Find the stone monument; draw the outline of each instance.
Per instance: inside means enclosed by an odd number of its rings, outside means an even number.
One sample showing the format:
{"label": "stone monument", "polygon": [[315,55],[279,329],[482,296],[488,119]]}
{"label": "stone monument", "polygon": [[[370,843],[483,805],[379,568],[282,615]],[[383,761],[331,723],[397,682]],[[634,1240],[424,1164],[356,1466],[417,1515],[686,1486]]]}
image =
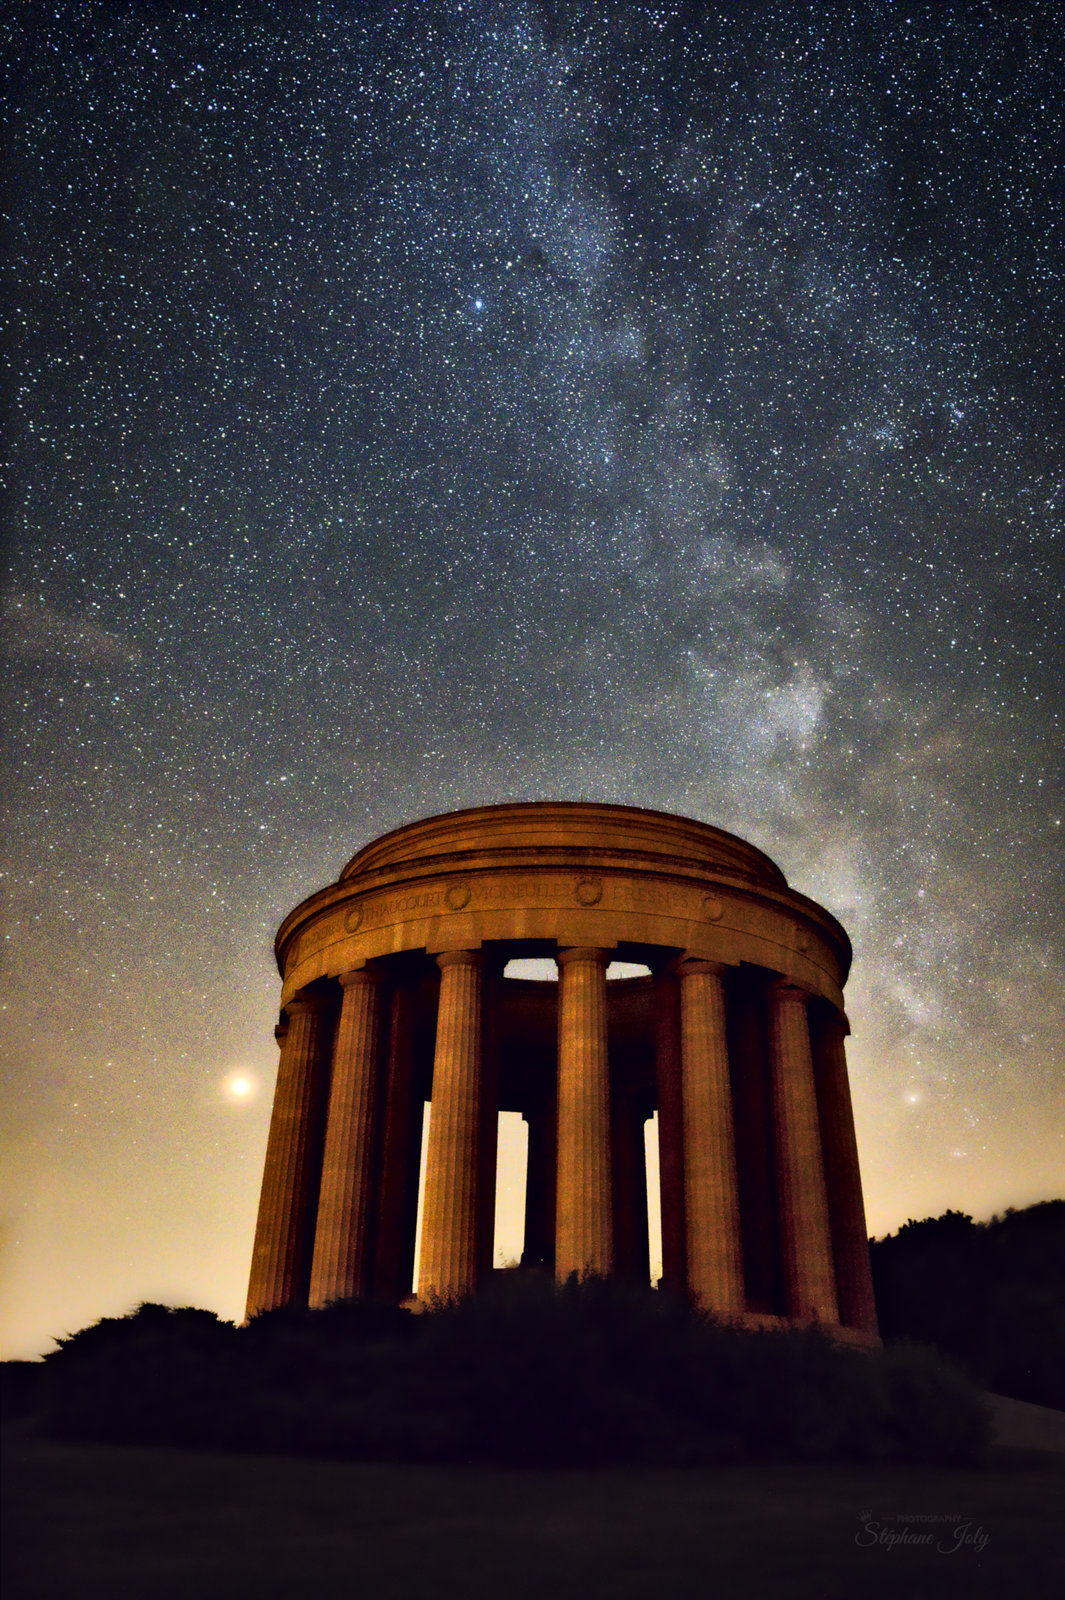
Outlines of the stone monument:
{"label": "stone monument", "polygon": [[[826,910],[792,889],[771,859],[739,837],[691,819],[626,806],[540,802],[474,808],[410,823],[364,846],[338,878],[287,915],[275,940],[281,979],[280,1058],[251,1270],[247,1312],[361,1296],[399,1303],[412,1294],[423,1103],[430,1100],[417,1296],[451,1298],[471,1292],[492,1273],[498,1111],[519,1111],[529,1126],[523,1265],[555,1274],[649,1276],[644,1122],[658,1116],[663,1281],[722,1318],[752,1326],[817,1322],[843,1340],[878,1342],[844,1043],[848,1028],[841,995],[852,953],[844,929]],[[504,976],[510,960],[546,956],[557,961],[557,984]],[[606,981],[612,960],[646,966],[651,975]]]}

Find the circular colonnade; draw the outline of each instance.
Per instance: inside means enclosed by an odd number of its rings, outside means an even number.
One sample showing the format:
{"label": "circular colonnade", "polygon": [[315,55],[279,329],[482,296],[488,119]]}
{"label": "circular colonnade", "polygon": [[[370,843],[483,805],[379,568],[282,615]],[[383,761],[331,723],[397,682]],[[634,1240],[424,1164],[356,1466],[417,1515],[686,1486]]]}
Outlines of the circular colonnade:
{"label": "circular colonnade", "polygon": [[[279,1064],[251,1272],[247,1312],[361,1296],[400,1302],[412,1292],[424,1101],[429,1101],[418,1296],[450,1298],[470,1292],[492,1272],[498,1112],[519,1111],[529,1124],[523,1265],[555,1273],[649,1275],[644,1122],[658,1113],[663,1281],[722,1317],[753,1324],[815,1320],[858,1342],[876,1342],[876,1320],[844,1048],[843,988],[851,956],[846,932],[826,910],[791,889],[772,860],[740,838],[694,820],[623,806],[548,802],[491,806],[429,818],[395,830],[361,849],[334,883],[303,902],[281,924],[275,947],[283,981]],[[558,984],[504,977],[510,960],[549,956],[558,962]],[[611,960],[643,964],[651,976],[606,981]]]}

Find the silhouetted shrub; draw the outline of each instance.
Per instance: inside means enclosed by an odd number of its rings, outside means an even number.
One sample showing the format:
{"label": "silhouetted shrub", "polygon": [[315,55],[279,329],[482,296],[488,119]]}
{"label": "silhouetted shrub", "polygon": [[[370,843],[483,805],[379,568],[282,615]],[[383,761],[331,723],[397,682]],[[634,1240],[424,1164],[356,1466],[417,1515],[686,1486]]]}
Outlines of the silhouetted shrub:
{"label": "silhouetted shrub", "polygon": [[13,1360],[0,1361],[0,1415],[4,1421],[12,1421],[35,1415],[41,1403],[44,1367],[41,1361]]}
{"label": "silhouetted shrub", "polygon": [[60,1347],[45,1359],[44,1397],[49,1431],[58,1436],[124,1442],[194,1444],[209,1439],[216,1443],[236,1370],[239,1332],[210,1311],[143,1304],[127,1318],[108,1318],[58,1342]]}
{"label": "silhouetted shrub", "polygon": [[962,1213],[949,1211],[939,1218],[907,1223],[894,1235],[873,1243],[871,1253],[880,1327],[886,1340],[913,1338],[935,1346],[963,1368],[973,1380],[990,1390],[1065,1409],[1065,1201],[1050,1201],[977,1224]]}
{"label": "silhouetted shrub", "polygon": [[873,1353],[836,1346],[816,1330],[747,1332],[716,1324],[665,1293],[608,1280],[573,1281],[559,1288],[538,1275],[509,1274],[479,1295],[417,1315],[352,1301],[317,1312],[270,1312],[238,1330],[209,1313],[144,1306],[128,1319],[108,1319],[64,1341],[46,1361],[45,1429],[56,1436],[265,1450],[372,1459],[503,1462],[518,1465],[691,1464],[743,1459],[964,1461],[978,1456],[986,1438],[986,1421],[977,1393],[938,1357],[915,1348]]}
{"label": "silhouetted shrub", "polygon": [[434,1392],[463,1423],[463,1451],[472,1458],[547,1464],[558,1462],[593,1464],[622,1459],[672,1459],[678,1448],[716,1455],[729,1448],[678,1412],[673,1400],[682,1387],[677,1371],[694,1367],[703,1324],[683,1303],[642,1288],[608,1280],[572,1281],[559,1289],[539,1275],[508,1275],[478,1296],[436,1310],[425,1319],[421,1364]]}

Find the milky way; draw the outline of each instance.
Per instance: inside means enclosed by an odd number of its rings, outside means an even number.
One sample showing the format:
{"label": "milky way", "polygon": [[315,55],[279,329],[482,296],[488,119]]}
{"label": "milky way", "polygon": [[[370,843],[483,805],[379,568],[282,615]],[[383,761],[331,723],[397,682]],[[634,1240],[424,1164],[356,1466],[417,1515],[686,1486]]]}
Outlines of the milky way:
{"label": "milky way", "polygon": [[591,798],[683,812],[745,834],[842,919],[855,941],[851,1060],[870,1222],[878,1232],[950,1205],[982,1215],[1064,1190],[1060,520],[1063,486],[1062,32],[1055,5],[729,7],[477,4],[33,5],[7,28],[15,69],[8,235],[15,272],[9,554],[5,584],[8,834],[6,1314],[13,1353],[144,1297],[188,1300],[240,1312],[276,1055],[272,933],[282,915],[374,835],[419,815],[502,799]]}

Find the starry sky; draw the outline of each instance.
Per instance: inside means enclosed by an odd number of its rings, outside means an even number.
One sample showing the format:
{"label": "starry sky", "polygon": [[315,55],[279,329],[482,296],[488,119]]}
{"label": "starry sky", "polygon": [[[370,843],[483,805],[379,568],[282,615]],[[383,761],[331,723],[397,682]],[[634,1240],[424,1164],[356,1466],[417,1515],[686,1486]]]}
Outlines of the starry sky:
{"label": "starry sky", "polygon": [[1064,35],[1055,4],[637,5],[498,3],[35,3],[9,11],[10,451],[3,588],[6,948],[1,1266],[6,1354],[36,1354],[56,1335],[154,1298],[241,1315],[276,1060],[273,932],[284,913],[380,831],[452,807],[537,797],[615,801],[681,812],[744,834],[843,920],[855,944],[850,1061],[871,1230],[954,1207],[979,1215],[1065,1193],[1063,1066],[1061,604],[1063,253],[1060,211]]}

